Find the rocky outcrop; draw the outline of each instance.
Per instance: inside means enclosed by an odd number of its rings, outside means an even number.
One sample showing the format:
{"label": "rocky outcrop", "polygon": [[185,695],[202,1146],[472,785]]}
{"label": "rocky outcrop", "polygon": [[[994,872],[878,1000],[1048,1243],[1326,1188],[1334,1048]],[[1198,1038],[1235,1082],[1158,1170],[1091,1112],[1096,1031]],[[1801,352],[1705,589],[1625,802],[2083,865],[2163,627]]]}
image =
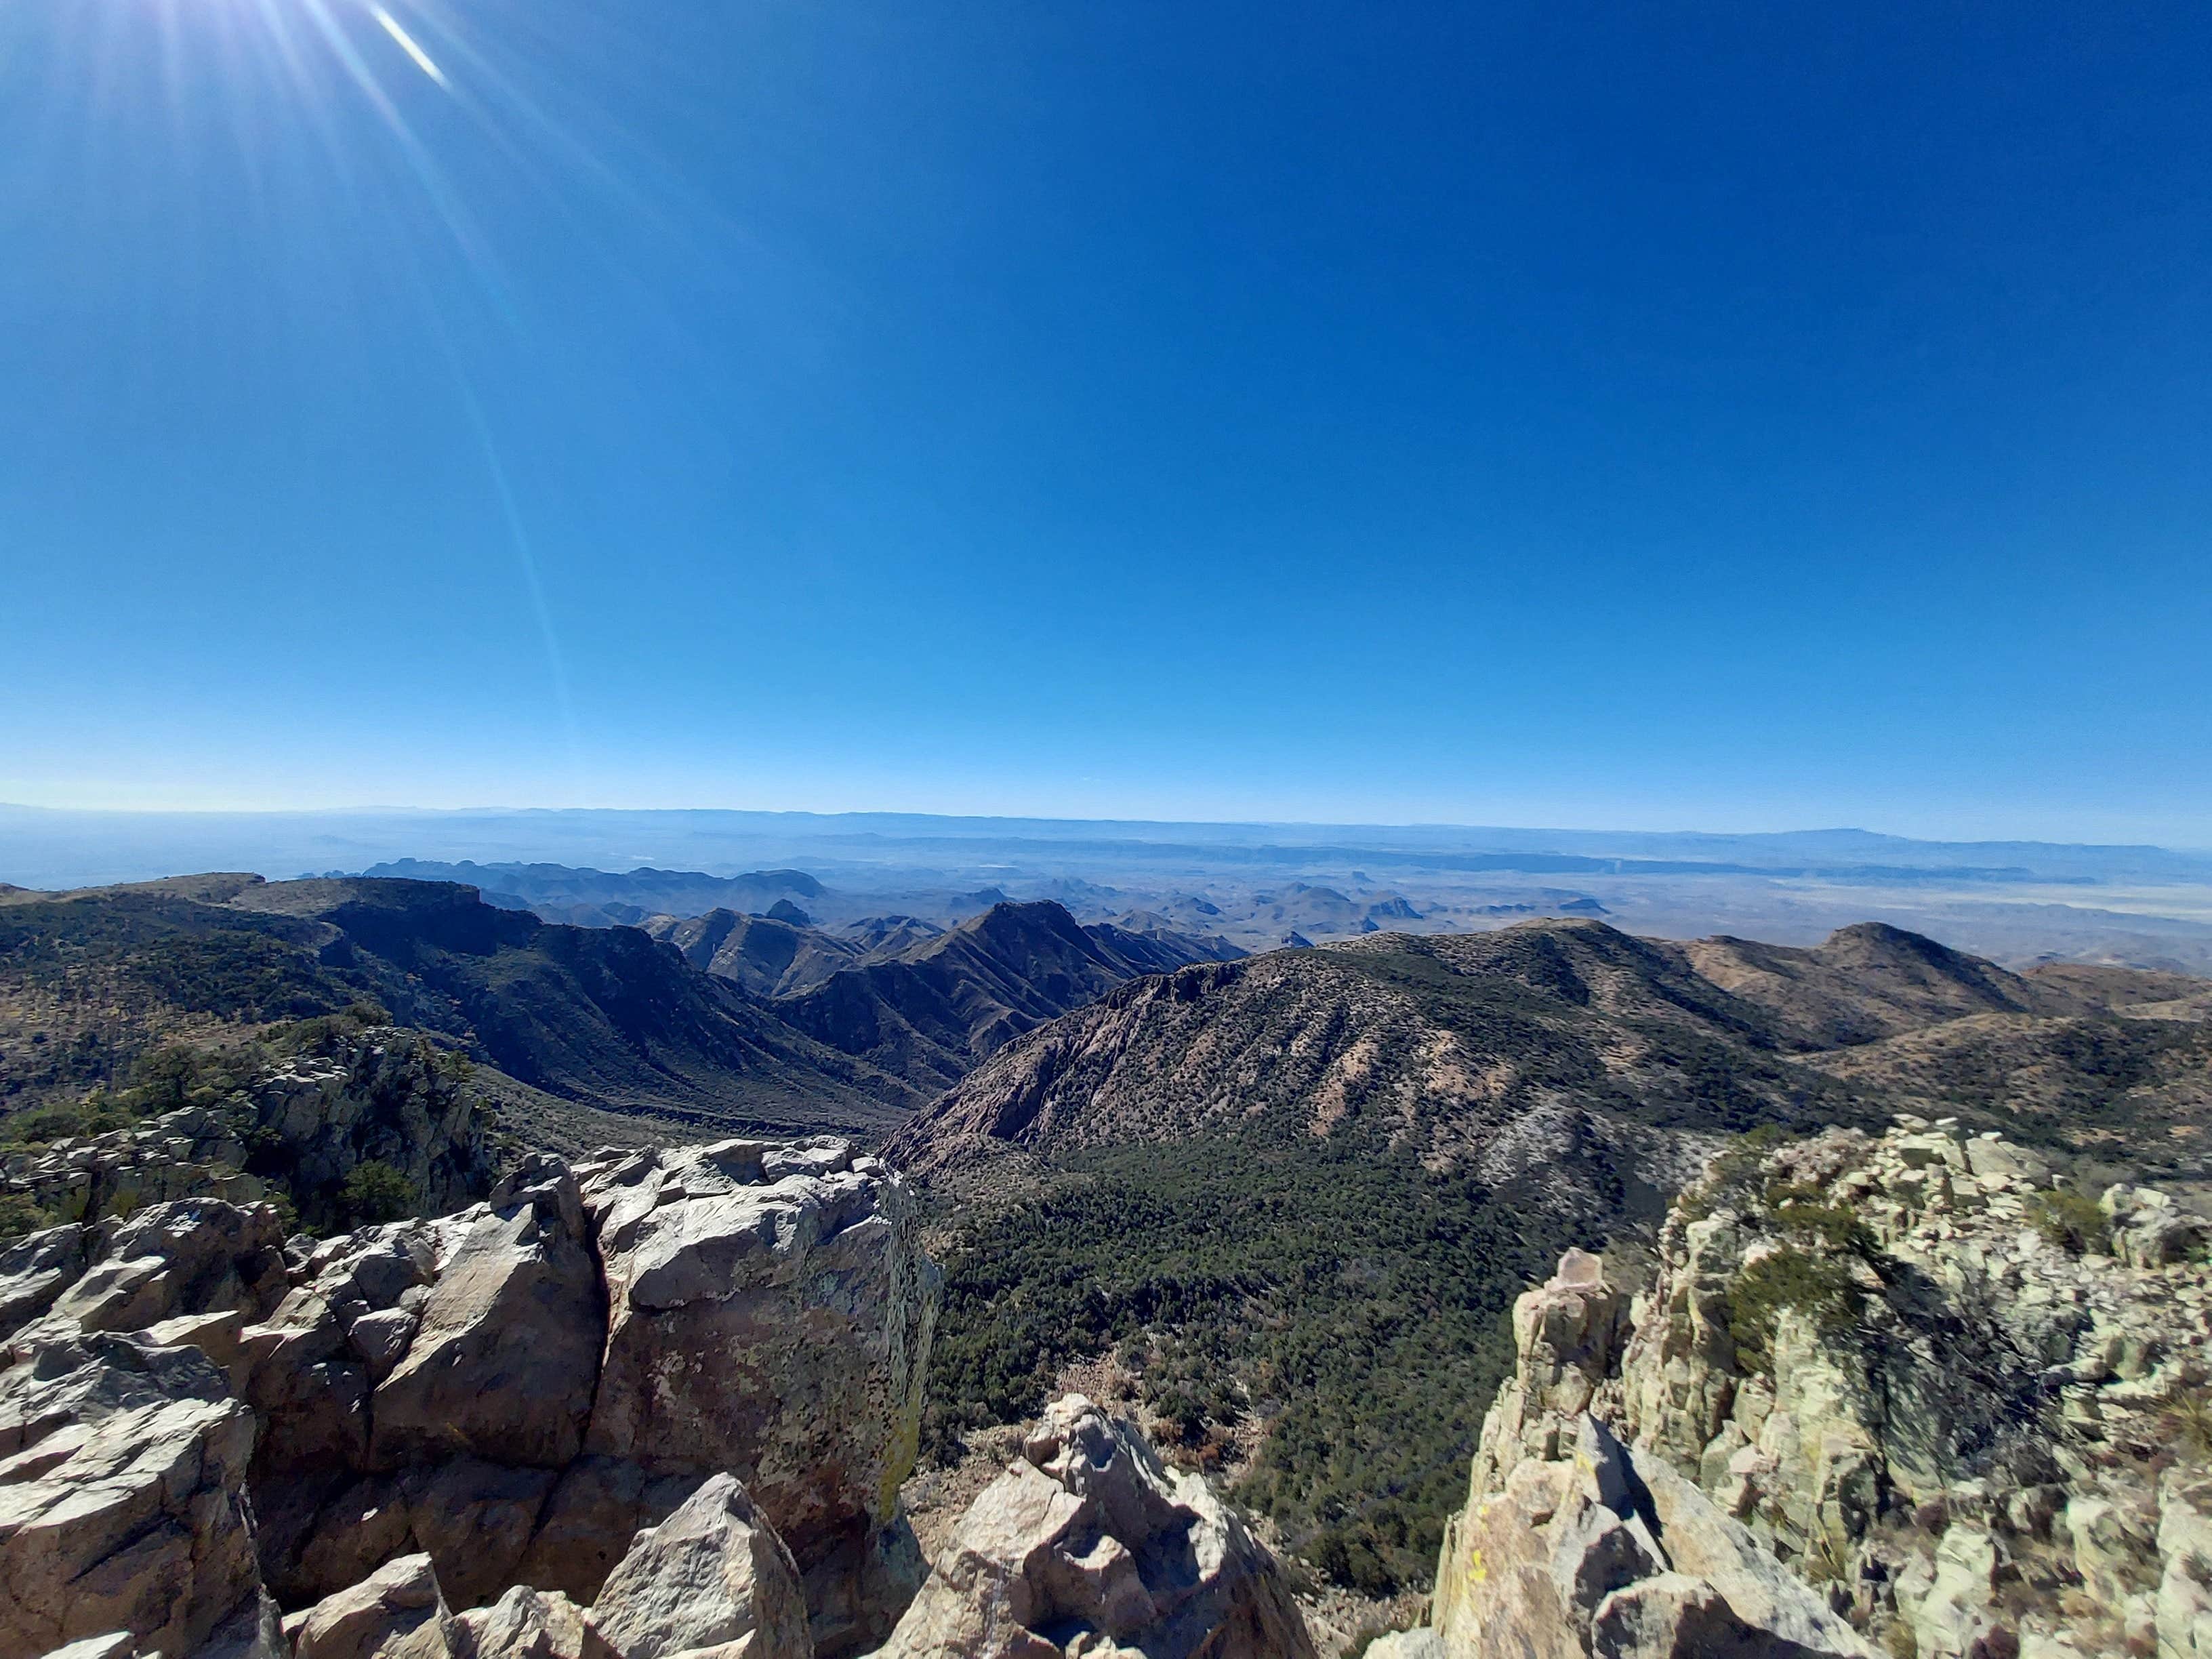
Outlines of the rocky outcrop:
{"label": "rocky outcrop", "polygon": [[812,1651],[808,1611],[793,1559],[734,1476],[713,1476],[665,1522],[639,1534],[629,1553],[609,1577],[590,1613],[590,1626],[619,1659],[661,1659],[710,1650],[730,1659],[807,1659]]}
{"label": "rocky outcrop", "polygon": [[[1628,1311],[1595,1261],[1573,1258],[1515,1309],[1521,1359],[1486,1421],[1466,1511],[1447,1529],[1430,1640],[1456,1654],[1714,1651],[1850,1653],[1860,1641],[1922,1659],[2080,1659],[2106,1651],[2212,1652],[2212,1290],[2203,1224],[2165,1193],[2123,1184],[2094,1196],[2068,1188],[2033,1150],[1911,1117],[1887,1134],[1833,1130],[1794,1144],[1728,1152],[1669,1212],[1650,1282]],[[1626,1509],[1582,1490],[1611,1459],[1632,1499]]]}
{"label": "rocky outcrop", "polygon": [[258,1609],[260,1581],[245,1487],[255,1424],[216,1366],[197,1348],[143,1346],[124,1336],[92,1333],[41,1344],[28,1358],[0,1372],[0,1659],[27,1659],[86,1638],[126,1631],[145,1649],[185,1655],[236,1614]]}
{"label": "rocky outcrop", "polygon": [[[293,1609],[294,1640],[337,1651],[469,1652],[471,1613],[528,1589],[500,1620],[476,1620],[517,1650],[573,1647],[561,1608],[592,1604],[645,1528],[679,1578],[748,1528],[765,1653],[818,1648],[833,1655],[883,1638],[922,1576],[896,1495],[914,1457],[937,1283],[895,1177],[838,1141],[728,1142],[683,1152],[609,1157],[574,1172],[552,1158],[528,1158],[471,1209],[285,1247],[274,1209],[199,1199],[152,1206],[127,1220],[47,1230],[0,1255],[0,1301],[18,1316],[0,1387],[0,1581],[15,1592],[0,1618],[0,1659],[119,1629],[178,1658],[270,1592]],[[739,1642],[727,1638],[633,1643],[642,1656]],[[752,1604],[734,1577],[723,1584],[724,1624]],[[105,1572],[138,1600],[88,1595]]]}
{"label": "rocky outcrop", "polygon": [[331,1036],[314,1050],[276,1060],[248,1087],[218,1104],[192,1104],[136,1126],[8,1153],[0,1164],[0,1190],[19,1194],[58,1223],[92,1220],[184,1197],[207,1197],[248,1206],[281,1192],[296,1201],[302,1218],[323,1226],[341,1223],[337,1196],[346,1177],[362,1163],[375,1160],[398,1170],[431,1213],[457,1209],[486,1194],[496,1176],[484,1103],[469,1084],[467,1061],[413,1033],[373,1028],[356,1035]]}
{"label": "rocky outcrop", "polygon": [[1147,1659],[1310,1659],[1313,1645],[1275,1560],[1199,1478],[1167,1470],[1134,1425],[1113,1419],[1080,1395],[1054,1401],[1014,1463],[972,1504],[878,1659],[957,1655],[963,1659],[1140,1653]]}
{"label": "rocky outcrop", "polygon": [[453,1613],[436,1565],[427,1553],[403,1556],[283,1621],[295,1659],[812,1659],[808,1611],[792,1558],[733,1475],[713,1476],[659,1526],[638,1533],[592,1605],[585,1608],[562,1594],[517,1584],[490,1605]]}

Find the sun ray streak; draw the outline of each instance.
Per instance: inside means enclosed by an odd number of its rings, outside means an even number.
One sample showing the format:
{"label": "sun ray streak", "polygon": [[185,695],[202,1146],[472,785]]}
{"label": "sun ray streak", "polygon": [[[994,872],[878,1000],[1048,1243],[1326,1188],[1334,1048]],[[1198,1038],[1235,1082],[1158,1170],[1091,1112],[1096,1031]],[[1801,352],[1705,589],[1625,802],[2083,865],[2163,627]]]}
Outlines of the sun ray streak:
{"label": "sun ray streak", "polygon": [[371,4],[369,9],[374,19],[423,73],[441,88],[451,90],[446,76],[423,49],[405,30],[385,7],[380,4]]}

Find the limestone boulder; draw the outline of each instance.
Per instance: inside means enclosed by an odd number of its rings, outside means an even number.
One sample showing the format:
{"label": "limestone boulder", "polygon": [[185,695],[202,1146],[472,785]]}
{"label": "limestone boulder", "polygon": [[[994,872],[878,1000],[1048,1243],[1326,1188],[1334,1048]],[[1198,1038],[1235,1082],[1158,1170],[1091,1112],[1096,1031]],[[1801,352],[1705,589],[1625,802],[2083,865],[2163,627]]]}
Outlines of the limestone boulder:
{"label": "limestone boulder", "polygon": [[[373,1393],[370,1462],[381,1469],[446,1457],[470,1455],[514,1465],[558,1469],[579,1455],[591,1408],[605,1325],[598,1269],[574,1176],[549,1159],[527,1182],[507,1183],[473,1218],[428,1288],[406,1344],[394,1360],[387,1328],[375,1326],[373,1349],[386,1372]],[[350,1333],[379,1310],[366,1308],[348,1326],[349,1346],[362,1353]]]}
{"label": "limestone boulder", "polygon": [[586,1441],[587,1452],[656,1478],[734,1472],[798,1560],[817,1609],[816,1644],[830,1653],[879,1641],[914,1583],[896,1577],[919,1559],[897,1551],[896,1492],[915,1459],[939,1276],[921,1249],[903,1184],[880,1164],[830,1140],[779,1145],[738,1139],[680,1152],[635,1153],[584,1170],[584,1198],[595,1224],[608,1298],[605,1352]]}
{"label": "limestone boulder", "polygon": [[562,1595],[518,1584],[489,1607],[474,1608],[457,1615],[464,1659],[605,1659],[609,1650],[589,1624],[585,1610]]}
{"label": "limestone boulder", "polygon": [[809,1612],[794,1560],[736,1478],[726,1473],[710,1478],[664,1522],[639,1534],[592,1605],[589,1626],[618,1659],[672,1659],[676,1655],[713,1653],[720,1659],[812,1659]]}
{"label": "limestone boulder", "polygon": [[1016,1462],[975,1501],[941,1553],[935,1570],[883,1648],[881,1659],[957,1654],[969,1659],[1141,1651],[1149,1659],[1310,1659],[1313,1645],[1279,1567],[1241,1520],[1197,1478],[1168,1470],[1134,1425],[1111,1419],[1084,1396],[1069,1395],[1051,1404]]}
{"label": "limestone boulder", "polygon": [[222,1372],[196,1348],[147,1346],[119,1334],[96,1333],[48,1344],[0,1374],[0,1659],[27,1659],[88,1638],[125,1632],[141,1650],[185,1655],[243,1609],[258,1606],[260,1583],[250,1510],[244,1495],[255,1424]]}
{"label": "limestone boulder", "polygon": [[1861,1659],[1870,1651],[1844,1620],[1662,1459],[1636,1457],[1595,1417],[1579,1417],[1562,1457],[1524,1460],[1459,1517],[1457,1553],[1443,1565],[1459,1578],[1451,1595],[1437,1597],[1434,1632],[1446,1656],[1515,1656],[1516,1659],[1672,1659],[1696,1655],[1765,1656],[1768,1659]]}
{"label": "limestone boulder", "polygon": [[285,1632],[292,1644],[293,1659],[466,1659],[465,1634],[447,1607],[428,1555],[417,1553],[390,1561],[363,1581],[326,1598],[285,1621]]}

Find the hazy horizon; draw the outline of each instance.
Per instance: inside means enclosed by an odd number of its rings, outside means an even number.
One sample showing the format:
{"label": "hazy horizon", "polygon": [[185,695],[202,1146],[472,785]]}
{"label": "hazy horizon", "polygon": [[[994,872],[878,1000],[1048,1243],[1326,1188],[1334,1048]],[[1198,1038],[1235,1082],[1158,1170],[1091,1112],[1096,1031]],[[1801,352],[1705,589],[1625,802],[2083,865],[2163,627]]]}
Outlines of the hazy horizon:
{"label": "hazy horizon", "polygon": [[2212,856],[2212,842],[2097,839],[2085,836],[1986,833],[1924,833],[1850,823],[1773,822],[1740,826],[1705,823],[1631,823],[1605,819],[1528,821],[1310,817],[1167,817],[1134,813],[1079,814],[1047,811],[951,811],[906,806],[737,806],[697,804],[515,804],[479,799],[437,804],[363,801],[310,805],[104,805],[0,799],[0,814],[16,812],[145,821],[169,817],[190,820],[402,817],[442,817],[616,815],[733,817],[817,820],[913,819],[981,823],[1169,829],[1352,830],[1458,833],[1476,836],[1655,838],[1668,840],[1781,840],[1838,836],[1925,846],[2045,846],[2071,848],[2142,848]]}

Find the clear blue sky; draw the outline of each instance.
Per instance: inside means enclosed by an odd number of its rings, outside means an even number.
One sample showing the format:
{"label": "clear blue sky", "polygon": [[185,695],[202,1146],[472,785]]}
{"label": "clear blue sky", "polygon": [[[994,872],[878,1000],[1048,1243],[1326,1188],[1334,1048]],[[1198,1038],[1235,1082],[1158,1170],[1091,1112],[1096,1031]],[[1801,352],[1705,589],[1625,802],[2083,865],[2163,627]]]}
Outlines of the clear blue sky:
{"label": "clear blue sky", "polygon": [[481,0],[78,0],[0,8],[0,799],[72,805],[694,805],[1768,828],[1844,822],[1905,832],[2212,839],[2212,9],[2039,3],[1651,7]]}

